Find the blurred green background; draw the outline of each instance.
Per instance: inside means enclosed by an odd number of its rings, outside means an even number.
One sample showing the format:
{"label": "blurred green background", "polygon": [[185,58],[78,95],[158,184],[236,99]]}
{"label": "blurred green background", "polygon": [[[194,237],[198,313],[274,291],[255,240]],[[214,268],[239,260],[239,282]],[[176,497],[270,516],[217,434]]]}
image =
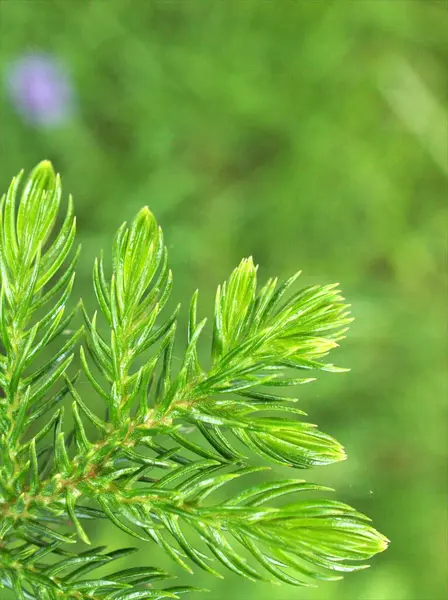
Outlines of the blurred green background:
{"label": "blurred green background", "polygon": [[[76,291],[92,303],[90,275],[93,258],[101,248],[109,249],[115,229],[147,203],[164,228],[175,277],[175,296],[186,304],[196,286],[201,289],[201,311],[210,317],[214,290],[243,256],[253,254],[263,277],[304,269],[303,283],[340,281],[357,320],[334,360],[353,369],[350,374],[321,376],[315,384],[301,388],[302,403],[312,420],[345,444],[350,459],[346,462],[303,475],[309,479],[337,487],[339,498],[370,514],[376,526],[393,541],[388,551],[373,560],[371,569],[313,590],[255,584],[227,575],[223,582],[198,573],[193,577],[181,574],[181,581],[208,587],[210,600],[442,600],[447,594],[446,516],[447,512],[446,246],[447,152],[446,94],[448,30],[447,2],[394,0],[325,1],[199,0],[0,1],[1,84],[0,89],[0,181],[2,191],[16,171],[49,157],[62,174],[66,191],[74,193],[83,250]],[[73,87],[73,102],[64,119],[48,124],[26,117],[11,89],[10,74],[23,55],[43,53],[60,60]],[[169,565],[160,549],[146,546],[137,559],[141,564]],[[96,537],[115,547],[134,543],[105,526]]]}

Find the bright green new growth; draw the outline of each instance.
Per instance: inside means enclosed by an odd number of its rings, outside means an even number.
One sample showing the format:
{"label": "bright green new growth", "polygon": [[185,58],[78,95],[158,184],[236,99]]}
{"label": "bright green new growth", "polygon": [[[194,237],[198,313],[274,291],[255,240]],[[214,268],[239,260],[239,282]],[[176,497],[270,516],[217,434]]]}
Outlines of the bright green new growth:
{"label": "bright green new growth", "polygon": [[[206,321],[197,321],[198,292],[191,300],[187,343],[179,369],[171,369],[178,311],[162,317],[173,284],[161,230],[147,207],[141,210],[129,228],[123,224],[114,241],[112,276],[107,278],[101,257],[94,264],[93,283],[100,314],[89,315],[81,304],[86,327],[73,330],[71,323],[78,310],[67,311],[78,255],[71,252],[76,232],[71,199],[61,228],[54,231],[61,198],[61,183],[48,162],[42,162],[32,173],[17,202],[20,175],[14,179],[0,206],[1,315],[0,396],[0,587],[12,589],[18,599],[122,600],[172,598],[195,588],[158,585],[170,575],[154,567],[139,567],[99,574],[91,573],[134,551],[130,548],[112,552],[100,547],[70,551],[67,545],[78,541],[90,545],[85,523],[104,517],[130,535],[160,546],[189,573],[194,565],[220,576],[219,564],[252,580],[279,580],[296,585],[312,585],[314,580],[338,580],[341,573],[366,568],[361,562],[386,548],[387,540],[368,524],[369,519],[341,502],[300,494],[330,490],[298,479],[272,480],[264,467],[249,465],[255,457],[297,469],[344,460],[344,450],[336,440],[302,420],[293,398],[281,395],[281,388],[312,381],[299,375],[304,371],[341,370],[321,360],[337,344],[350,320],[337,286],[315,286],[289,293],[297,274],[281,285],[271,278],[262,288],[257,285],[257,270],[251,258],[244,260],[217,291],[211,357],[207,365],[198,361],[197,344]],[[103,417],[93,411],[68,369],[78,351],[84,378],[104,402]],[[247,475],[248,482],[243,492],[226,492],[226,483]],[[71,395],[71,431],[64,422],[63,400]]]}

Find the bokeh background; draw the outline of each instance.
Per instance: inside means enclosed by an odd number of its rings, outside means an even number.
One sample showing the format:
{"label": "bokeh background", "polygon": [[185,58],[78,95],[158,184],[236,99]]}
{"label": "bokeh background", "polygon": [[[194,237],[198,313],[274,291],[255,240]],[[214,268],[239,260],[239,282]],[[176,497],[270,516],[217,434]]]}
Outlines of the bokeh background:
{"label": "bokeh background", "polygon": [[[305,474],[307,478],[337,487],[339,498],[370,514],[376,526],[392,540],[389,551],[374,559],[371,569],[313,590],[252,584],[229,575],[221,582],[198,572],[193,578],[180,573],[181,581],[208,587],[210,600],[441,600],[447,596],[447,445],[446,314],[447,80],[448,19],[446,2],[427,0],[276,0],[171,0],[35,1],[1,0],[0,5],[0,181],[2,191],[14,173],[48,157],[62,174],[65,189],[74,193],[83,250],[76,291],[92,303],[90,276],[93,258],[102,248],[109,249],[115,229],[147,203],[163,225],[175,276],[175,296],[185,303],[199,285],[202,312],[210,317],[214,290],[243,256],[253,254],[264,277],[304,269],[303,283],[340,281],[357,320],[334,360],[353,369],[348,375],[328,374],[301,390],[303,407],[323,429],[335,435],[347,448],[349,461]],[[96,540],[117,547],[134,543],[105,526],[96,532]],[[159,549],[146,546],[137,559],[142,564],[169,565]]]}

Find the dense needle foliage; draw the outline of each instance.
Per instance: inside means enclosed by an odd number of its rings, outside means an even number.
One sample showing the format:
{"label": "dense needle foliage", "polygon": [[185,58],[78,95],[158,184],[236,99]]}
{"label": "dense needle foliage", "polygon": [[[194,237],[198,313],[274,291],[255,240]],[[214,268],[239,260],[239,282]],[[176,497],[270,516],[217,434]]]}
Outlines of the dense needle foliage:
{"label": "dense needle foliage", "polygon": [[[386,548],[387,540],[368,524],[369,519],[351,507],[321,495],[330,489],[298,479],[272,480],[260,460],[302,469],[345,459],[344,449],[337,441],[307,422],[290,394],[283,396],[281,390],[313,380],[302,372],[341,370],[322,360],[337,344],[349,324],[348,309],[336,285],[315,286],[293,291],[298,273],[282,284],[270,278],[264,286],[257,285],[257,269],[251,258],[243,260],[217,291],[210,359],[199,360],[197,344],[207,320],[197,319],[198,292],[190,302],[188,337],[179,367],[172,368],[178,308],[171,315],[164,310],[173,284],[162,233],[151,212],[143,207],[129,227],[125,223],[117,232],[113,249],[112,272],[109,277],[101,257],[94,262],[93,283],[99,310],[92,315],[80,304],[68,310],[78,254],[74,252],[75,222],[71,198],[61,228],[54,231],[62,196],[60,180],[47,161],[35,168],[19,196],[20,174],[2,199],[0,229],[1,315],[0,404],[0,586],[12,589],[19,600],[174,598],[195,588],[152,585],[170,576],[156,567],[138,567],[96,576],[91,573],[134,550],[108,552],[104,547],[69,551],[68,545],[78,542],[90,545],[86,523],[105,518],[130,535],[159,546],[190,573],[194,565],[220,577],[219,564],[252,580],[278,580],[297,585],[312,585],[314,580],[337,580],[341,573],[365,568],[363,561]],[[83,377],[105,402],[103,415],[96,414],[83,399],[77,376],[69,372],[70,363],[79,352]],[[227,484],[241,476],[250,481],[242,492],[226,492]],[[85,327],[73,328],[78,307],[84,315]],[[71,415],[64,420],[64,398],[71,398]]]}

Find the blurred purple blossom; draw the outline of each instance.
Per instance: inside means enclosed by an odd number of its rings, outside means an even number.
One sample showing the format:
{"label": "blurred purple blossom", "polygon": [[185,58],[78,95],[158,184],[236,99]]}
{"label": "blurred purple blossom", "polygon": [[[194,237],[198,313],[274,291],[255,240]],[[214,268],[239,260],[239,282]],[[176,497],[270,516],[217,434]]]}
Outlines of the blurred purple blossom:
{"label": "blurred purple blossom", "polygon": [[67,70],[59,60],[50,54],[38,53],[24,55],[13,62],[10,66],[7,75],[7,83],[12,100],[19,113],[28,120],[38,125],[48,126],[61,124],[73,114],[74,102],[72,85]]}

